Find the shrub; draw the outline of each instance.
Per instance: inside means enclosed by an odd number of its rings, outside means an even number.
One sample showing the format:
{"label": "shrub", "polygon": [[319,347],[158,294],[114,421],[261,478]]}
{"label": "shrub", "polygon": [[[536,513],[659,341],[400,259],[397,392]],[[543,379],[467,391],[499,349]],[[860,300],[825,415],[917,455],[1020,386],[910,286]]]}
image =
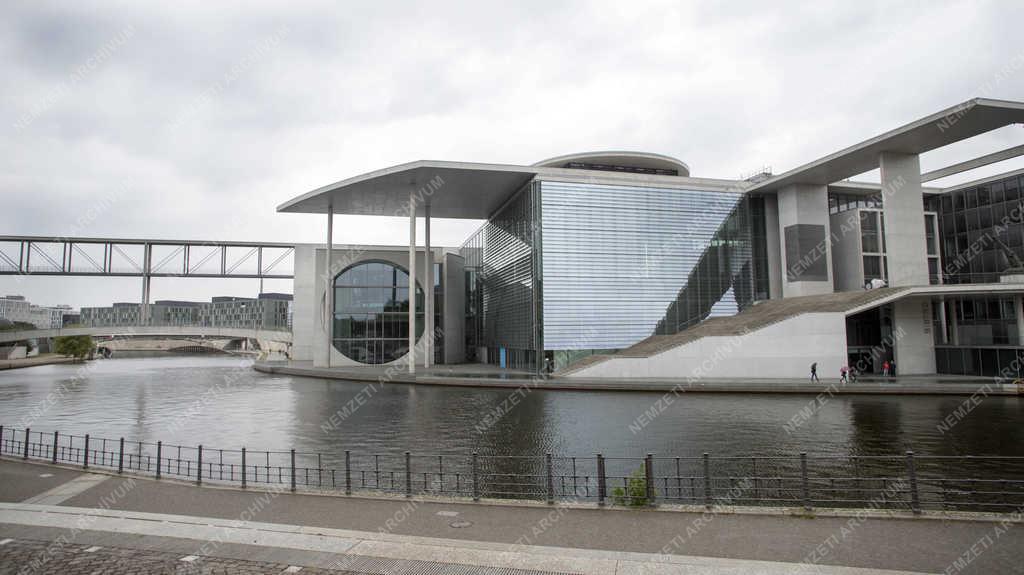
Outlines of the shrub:
{"label": "shrub", "polygon": [[612,493],[614,505],[630,506],[639,507],[648,505],[649,501],[647,495],[647,484],[643,467],[630,474],[626,488],[620,487],[613,488]]}

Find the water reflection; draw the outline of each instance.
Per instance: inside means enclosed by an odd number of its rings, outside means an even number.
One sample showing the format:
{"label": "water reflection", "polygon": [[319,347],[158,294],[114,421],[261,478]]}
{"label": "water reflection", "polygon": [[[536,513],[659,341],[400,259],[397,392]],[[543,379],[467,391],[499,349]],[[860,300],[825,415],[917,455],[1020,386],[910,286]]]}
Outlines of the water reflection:
{"label": "water reflection", "polygon": [[[228,448],[290,449],[322,453],[335,462],[348,450],[373,453],[466,454],[476,451],[484,455],[557,453],[585,457],[600,452],[608,456],[641,456],[646,453],[695,457],[706,451],[715,454],[793,454],[801,452],[859,455],[898,454],[909,448],[922,455],[1024,455],[1021,398],[990,396],[945,435],[936,427],[963,402],[962,397],[890,396],[839,396],[831,399],[789,432],[785,426],[808,402],[809,396],[757,394],[694,394],[681,396],[637,433],[629,428],[662,394],[652,393],[542,391],[523,392],[515,403],[509,400],[514,390],[339,382],[256,373],[233,357],[181,357],[116,359],[79,366],[48,366],[0,372],[0,421],[3,425],[116,437]],[[490,425],[480,425],[486,414],[503,414]]]}

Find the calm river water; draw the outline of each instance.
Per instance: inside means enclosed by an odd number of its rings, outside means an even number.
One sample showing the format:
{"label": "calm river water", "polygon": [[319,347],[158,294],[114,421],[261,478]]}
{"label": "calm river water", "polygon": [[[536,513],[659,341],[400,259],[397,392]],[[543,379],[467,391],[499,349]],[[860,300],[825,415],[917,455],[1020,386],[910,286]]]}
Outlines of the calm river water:
{"label": "calm river water", "polygon": [[[0,372],[0,425],[140,440],[224,448],[286,449],[324,453],[333,458],[347,449],[372,453],[507,454],[538,455],[548,452],[565,455],[643,456],[646,452],[665,456],[730,455],[822,454],[853,455],[899,454],[910,448],[920,455],[1024,455],[1024,400],[1014,397],[988,397],[949,431],[940,431],[939,424],[964,401],[963,397],[835,396],[795,427],[785,427],[812,396],[757,394],[691,394],[680,396],[638,433],[634,422],[663,394],[655,393],[533,391],[517,398],[519,402],[489,426],[480,424],[486,415],[504,413],[512,390],[392,384],[370,388],[363,384],[256,373],[238,358],[199,356],[99,360],[82,366],[56,365]],[[361,403],[359,407],[330,426],[331,416]]]}

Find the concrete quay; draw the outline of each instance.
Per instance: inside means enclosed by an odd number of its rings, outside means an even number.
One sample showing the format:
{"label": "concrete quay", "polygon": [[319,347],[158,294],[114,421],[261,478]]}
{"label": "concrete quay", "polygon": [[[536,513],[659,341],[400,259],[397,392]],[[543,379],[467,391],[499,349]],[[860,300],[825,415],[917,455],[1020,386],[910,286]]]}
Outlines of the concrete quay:
{"label": "concrete quay", "polygon": [[822,378],[822,382],[788,379],[750,379],[742,381],[727,379],[702,379],[691,381],[687,378],[665,379],[641,379],[567,378],[554,376],[540,377],[524,371],[504,370],[488,365],[437,366],[425,369],[419,366],[416,374],[410,374],[399,367],[343,367],[327,368],[315,367],[309,361],[264,361],[254,363],[254,369],[266,373],[370,383],[381,382],[450,386],[511,388],[528,387],[542,389],[586,391],[630,391],[692,393],[756,393],[819,394],[950,395],[967,396],[976,395],[1024,395],[1024,386],[988,378],[952,376],[931,376],[863,377],[853,383],[842,383],[837,379]]}

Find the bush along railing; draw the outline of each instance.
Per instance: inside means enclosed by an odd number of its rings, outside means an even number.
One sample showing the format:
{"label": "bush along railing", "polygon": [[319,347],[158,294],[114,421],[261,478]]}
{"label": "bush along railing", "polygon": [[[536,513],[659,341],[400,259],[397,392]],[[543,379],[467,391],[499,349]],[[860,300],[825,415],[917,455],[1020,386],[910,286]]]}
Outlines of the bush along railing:
{"label": "bush along railing", "polygon": [[713,456],[709,453],[683,457],[608,457],[600,453],[592,457],[435,454],[338,452],[326,454],[289,450],[222,449],[199,445],[190,446],[13,428],[0,426],[0,452],[3,456],[146,476],[251,487],[269,486],[308,491],[391,493],[404,496],[427,495],[480,499],[534,499],[553,504],[559,499],[648,508],[661,503],[693,505],[709,508],[726,505],[793,507],[812,511],[815,507],[926,510],[1016,511],[1024,505],[1024,456],[920,456],[910,452],[886,456],[821,455]]}

